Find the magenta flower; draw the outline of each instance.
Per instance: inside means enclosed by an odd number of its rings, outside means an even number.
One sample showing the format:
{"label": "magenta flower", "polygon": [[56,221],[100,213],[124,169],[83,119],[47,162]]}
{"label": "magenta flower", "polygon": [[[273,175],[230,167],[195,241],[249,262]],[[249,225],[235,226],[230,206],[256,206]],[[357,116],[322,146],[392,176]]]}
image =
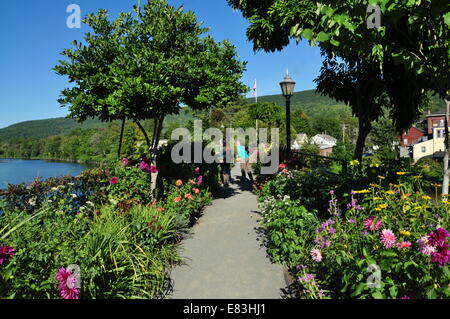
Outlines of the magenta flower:
{"label": "magenta flower", "polygon": [[128,158],[123,158],[122,161],[123,166],[127,166],[129,163],[129,162]]}
{"label": "magenta flower", "polygon": [[112,177],[110,180],[110,184],[113,185],[114,185],[118,183],[118,178],[116,177]]}
{"label": "magenta flower", "polygon": [[436,264],[441,267],[446,265],[450,263],[450,253],[449,246],[447,242],[447,237],[450,237],[450,233],[446,230],[442,228],[438,228],[438,229],[430,233],[424,237],[419,240],[419,247],[423,253],[427,252],[427,254],[431,255],[431,260]]}
{"label": "magenta flower", "polygon": [[390,248],[395,245],[396,239],[396,238],[393,232],[389,229],[384,229],[381,233],[380,237],[383,244],[385,248]]}
{"label": "magenta flower", "polygon": [[157,173],[158,173],[158,171],[156,167],[157,166],[152,165],[150,168],[150,172],[154,174]]}
{"label": "magenta flower", "polygon": [[434,231],[429,234],[428,235],[430,242],[430,244],[434,246],[446,244],[447,239],[445,238],[450,237],[450,233],[446,230],[442,228],[438,228],[438,229]]}
{"label": "magenta flower", "polygon": [[200,172],[200,169],[201,168],[197,167],[194,169],[194,172],[197,176]]}
{"label": "magenta flower", "polygon": [[436,252],[432,253],[431,256],[431,261],[438,265],[442,267],[450,263],[450,252],[448,244],[444,244],[436,247]]}
{"label": "magenta flower", "polygon": [[15,255],[15,250],[10,246],[0,246],[0,265],[1,265],[7,262],[11,257]]}
{"label": "magenta flower", "polygon": [[201,185],[203,182],[203,176],[199,176],[198,179],[198,185]]}
{"label": "magenta flower", "polygon": [[321,262],[322,260],[322,255],[320,250],[315,248],[313,249],[312,249],[310,254],[311,254],[312,259],[317,262]]}
{"label": "magenta flower", "polygon": [[69,271],[62,267],[58,271],[55,278],[59,281],[58,288],[60,292],[60,296],[64,299],[80,299],[80,290],[77,288],[79,283],[77,277],[75,276]]}
{"label": "magenta flower", "polygon": [[150,168],[148,164],[144,161],[141,161],[139,165],[139,167],[141,170],[148,171]]}

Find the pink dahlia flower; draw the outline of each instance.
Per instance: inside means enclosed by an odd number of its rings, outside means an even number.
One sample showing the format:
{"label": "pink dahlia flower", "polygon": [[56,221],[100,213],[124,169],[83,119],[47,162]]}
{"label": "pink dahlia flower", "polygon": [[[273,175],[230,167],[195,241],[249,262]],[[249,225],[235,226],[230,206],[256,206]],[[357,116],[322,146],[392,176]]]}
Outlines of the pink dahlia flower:
{"label": "pink dahlia flower", "polygon": [[123,158],[122,161],[123,166],[127,166],[129,163],[129,162],[128,158]]}
{"label": "pink dahlia flower", "polygon": [[322,260],[322,255],[320,250],[315,248],[311,250],[311,255],[313,260],[317,262],[321,262]]}
{"label": "pink dahlia flower", "polygon": [[383,244],[385,248],[390,248],[395,245],[396,239],[396,238],[393,232],[389,229],[384,229],[381,233],[381,241]]}
{"label": "pink dahlia flower", "polygon": [[118,178],[116,177],[112,177],[110,180],[110,184],[114,185],[118,183]]}
{"label": "pink dahlia flower", "polygon": [[64,299],[80,299],[80,291],[77,287],[78,283],[78,278],[69,271],[63,267],[58,270],[55,278],[59,281],[58,288],[60,292],[60,296]]}
{"label": "pink dahlia flower", "polygon": [[371,231],[378,231],[382,226],[382,221],[377,219],[376,217],[370,216],[363,221],[363,224],[365,229],[369,229]]}
{"label": "pink dahlia flower", "polygon": [[5,263],[14,255],[15,255],[15,250],[10,246],[0,246],[0,265],[4,264]]}

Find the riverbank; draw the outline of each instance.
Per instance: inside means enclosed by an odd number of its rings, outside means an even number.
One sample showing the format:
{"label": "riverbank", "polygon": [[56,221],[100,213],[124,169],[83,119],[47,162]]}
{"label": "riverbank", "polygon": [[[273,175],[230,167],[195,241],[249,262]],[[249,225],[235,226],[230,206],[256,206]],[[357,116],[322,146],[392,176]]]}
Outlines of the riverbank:
{"label": "riverbank", "polygon": [[73,160],[69,159],[51,158],[43,158],[37,157],[29,158],[25,158],[19,157],[21,158],[7,157],[0,157],[0,160],[41,160],[51,162],[73,163],[89,165],[95,165],[102,166],[108,164],[108,162],[101,162],[89,160]]}

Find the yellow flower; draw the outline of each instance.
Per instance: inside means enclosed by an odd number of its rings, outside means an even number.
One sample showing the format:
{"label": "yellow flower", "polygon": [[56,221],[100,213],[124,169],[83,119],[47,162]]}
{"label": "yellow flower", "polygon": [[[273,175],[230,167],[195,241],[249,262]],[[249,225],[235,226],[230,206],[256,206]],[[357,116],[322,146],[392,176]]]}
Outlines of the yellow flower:
{"label": "yellow flower", "polygon": [[370,193],[370,190],[364,189],[362,190],[354,190],[353,193],[355,194],[359,194]]}
{"label": "yellow flower", "polygon": [[426,195],[425,195],[421,197],[425,200],[431,200],[431,197]]}
{"label": "yellow flower", "polygon": [[423,177],[421,176],[412,176],[416,179],[421,179]]}
{"label": "yellow flower", "polygon": [[374,250],[378,250],[380,247],[378,245],[374,245],[373,248]]}
{"label": "yellow flower", "polygon": [[388,207],[388,205],[386,204],[381,204],[380,203],[379,208],[384,209]]}
{"label": "yellow flower", "polygon": [[400,175],[404,175],[407,173],[405,172],[398,172],[395,174]]}
{"label": "yellow flower", "polygon": [[369,167],[377,167],[377,168],[381,165],[378,163],[373,163],[369,165],[371,166]]}
{"label": "yellow flower", "polygon": [[394,191],[390,190],[385,192],[390,195],[394,195],[396,193]]}
{"label": "yellow flower", "polygon": [[360,164],[361,163],[357,160],[353,160],[351,161],[350,162],[350,166],[355,166]]}
{"label": "yellow flower", "polygon": [[375,197],[372,199],[377,200],[381,200],[384,198],[379,197]]}
{"label": "yellow flower", "polygon": [[379,185],[375,184],[369,184],[370,187],[376,187]]}
{"label": "yellow flower", "polygon": [[432,187],[440,187],[443,185],[439,184],[435,183],[436,184],[431,184]]}
{"label": "yellow flower", "polygon": [[400,234],[406,236],[410,236],[411,234],[411,232],[406,230],[402,230],[401,229]]}
{"label": "yellow flower", "polygon": [[385,177],[383,176],[378,176],[379,179],[385,179]]}

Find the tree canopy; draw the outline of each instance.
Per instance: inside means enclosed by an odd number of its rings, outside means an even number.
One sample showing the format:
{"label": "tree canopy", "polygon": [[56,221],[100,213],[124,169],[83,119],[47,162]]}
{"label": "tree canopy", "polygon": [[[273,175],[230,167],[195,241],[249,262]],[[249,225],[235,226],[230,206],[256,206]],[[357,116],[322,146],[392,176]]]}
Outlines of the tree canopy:
{"label": "tree canopy", "polygon": [[60,61],[54,69],[58,75],[66,75],[73,86],[63,90],[59,101],[61,105],[69,108],[70,116],[84,122],[89,117],[96,117],[103,121],[108,121],[128,119],[137,122],[148,119],[155,119],[152,147],[158,144],[154,137],[160,135],[164,118],[167,114],[177,114],[183,105],[187,105],[194,109],[204,109],[212,107],[223,107],[234,100],[247,89],[240,81],[246,63],[239,60],[236,56],[235,47],[227,41],[217,42],[207,33],[208,29],[203,27],[193,12],[183,12],[182,8],[177,9],[167,4],[166,0],[150,0],[142,9],[134,6],[134,13],[121,13],[117,19],[110,21],[107,10],[101,10],[96,14],[89,15],[82,21],[92,28],[92,33],[85,33],[85,43],[73,41],[74,49],[66,49],[62,54],[66,59]]}

